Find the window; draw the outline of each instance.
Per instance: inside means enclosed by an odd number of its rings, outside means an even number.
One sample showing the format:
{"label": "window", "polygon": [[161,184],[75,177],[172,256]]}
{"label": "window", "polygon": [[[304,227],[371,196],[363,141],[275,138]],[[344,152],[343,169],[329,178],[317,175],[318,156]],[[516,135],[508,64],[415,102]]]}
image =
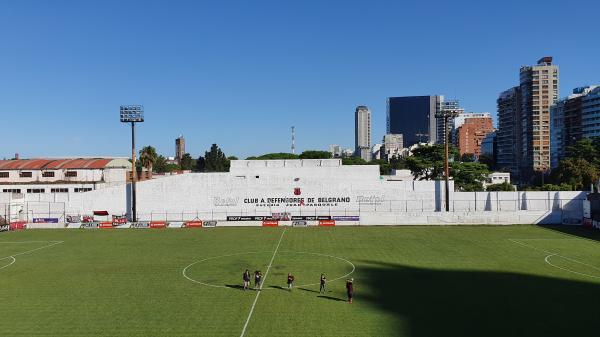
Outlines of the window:
{"label": "window", "polygon": [[80,193],[92,191],[92,188],[75,188],[74,191],[76,193]]}
{"label": "window", "polygon": [[0,172],[0,178],[9,178],[9,172]]}
{"label": "window", "polygon": [[65,173],[65,177],[77,177],[77,171],[66,171]]}
{"label": "window", "polygon": [[31,178],[32,176],[32,172],[20,172],[19,176],[22,178]]}
{"label": "window", "polygon": [[2,189],[3,193],[21,193],[21,189]]}
{"label": "window", "polygon": [[42,173],[42,177],[54,177],[55,175],[55,173],[50,171],[47,171]]}
{"label": "window", "polygon": [[45,193],[45,189],[27,189],[27,193],[32,193],[36,194],[41,193]]}
{"label": "window", "polygon": [[68,193],[68,188],[51,188],[51,193]]}

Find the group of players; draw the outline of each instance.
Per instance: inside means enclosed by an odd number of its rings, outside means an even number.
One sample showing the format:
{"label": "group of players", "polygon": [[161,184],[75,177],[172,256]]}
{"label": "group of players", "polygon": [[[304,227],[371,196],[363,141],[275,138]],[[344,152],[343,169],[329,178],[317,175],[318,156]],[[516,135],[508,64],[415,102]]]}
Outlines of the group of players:
{"label": "group of players", "polygon": [[[351,278],[346,281],[346,290],[349,304],[353,302],[353,294],[354,290],[353,283],[353,278]],[[254,272],[254,289],[262,289],[262,280],[263,278],[262,273],[259,269]],[[247,268],[243,274],[243,291],[249,290],[251,278],[250,272]],[[319,293],[323,294],[327,291],[325,290],[327,281],[325,274],[321,274],[320,279],[320,288]],[[287,286],[288,292],[292,290],[295,279],[294,275],[288,272],[287,279]]]}

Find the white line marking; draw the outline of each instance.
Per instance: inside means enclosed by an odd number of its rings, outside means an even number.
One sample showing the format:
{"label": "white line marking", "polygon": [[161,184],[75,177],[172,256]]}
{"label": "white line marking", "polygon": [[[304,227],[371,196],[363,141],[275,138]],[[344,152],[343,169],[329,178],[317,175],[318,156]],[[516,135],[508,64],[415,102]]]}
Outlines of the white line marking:
{"label": "white line marking", "polygon": [[52,246],[63,243],[65,241],[22,241],[20,242],[0,242],[1,243],[35,243],[46,242],[50,242],[50,244],[40,247],[23,252],[0,258],[0,260],[11,258],[12,262],[4,266],[0,267],[0,270],[5,268],[15,263],[16,261],[16,256],[18,256],[26,254],[46,248],[52,247]]}
{"label": "white line marking", "polygon": [[286,231],[286,229],[284,229],[274,252],[273,253],[272,257],[265,273],[264,279],[262,281],[256,296],[253,303],[250,311],[241,333],[240,337],[244,336],[248,325],[252,316],[255,306],[261,293],[261,292],[263,285],[267,278],[268,274],[273,262],[281,242]]}
{"label": "white line marking", "polygon": [[16,259],[12,256],[7,256],[9,257],[5,257],[1,259],[0,260],[2,260],[10,258],[13,260],[8,264],[1,267],[0,266],[0,270],[5,268],[15,263],[16,261]]}
{"label": "white line marking", "polygon": [[[211,257],[196,261],[186,266],[182,271],[182,275],[187,279],[195,283],[216,288],[231,288],[226,286],[218,285],[207,283],[194,279],[187,275],[188,269],[193,266],[199,263],[220,258],[241,255],[256,254],[265,253],[267,252],[244,252],[242,253],[237,253],[218,256]],[[327,257],[337,259],[345,262],[352,266],[352,270],[348,273],[342,276],[329,280],[328,283],[330,283],[344,278],[350,275],[354,272],[356,268],[354,264],[350,261],[346,259],[336,256],[312,252],[294,251],[283,251],[278,253],[307,254]],[[303,284],[295,287],[306,287],[320,284],[319,283]],[[271,288],[264,289],[265,290],[276,290]]]}
{"label": "white line marking", "polygon": [[[585,263],[565,256],[559,255],[561,254],[551,252],[520,242],[515,239],[508,239],[512,242],[528,248],[548,254],[543,260],[549,265],[564,271],[583,276],[600,279],[600,276],[596,276],[578,272],[562,267],[556,265],[550,262],[550,258],[556,256],[572,262],[580,264],[598,271],[600,271],[600,268]],[[537,240],[546,240],[544,239],[534,239]],[[574,240],[572,239],[564,239],[567,240]],[[526,239],[529,240],[535,240],[533,239]],[[518,240],[523,240],[522,238]]]}
{"label": "white line marking", "polygon": [[230,254],[218,256],[206,258],[192,263],[187,266],[183,269],[182,274],[185,278],[195,283],[196,283],[216,288],[230,288],[226,286],[216,285],[215,285],[196,280],[192,278],[187,275],[187,269],[188,269],[194,265],[205,261],[212,260],[220,258],[241,255],[254,254],[263,253],[267,253],[265,252],[242,252],[244,253],[240,253]]}

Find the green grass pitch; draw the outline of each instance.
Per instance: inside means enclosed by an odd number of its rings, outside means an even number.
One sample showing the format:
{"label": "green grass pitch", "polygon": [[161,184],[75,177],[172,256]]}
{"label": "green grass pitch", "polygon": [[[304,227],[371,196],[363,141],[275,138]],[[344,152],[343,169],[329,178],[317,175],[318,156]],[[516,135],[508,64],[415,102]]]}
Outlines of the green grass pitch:
{"label": "green grass pitch", "polygon": [[[587,230],[529,226],[424,226],[417,227],[255,228],[170,229],[160,230],[32,230],[0,234],[0,336],[242,336],[330,336],[600,336],[600,235]],[[268,272],[261,292],[239,290],[242,272],[246,269]],[[353,304],[346,303],[345,280],[348,276],[355,279],[355,298]],[[323,272],[329,278],[325,295],[318,293],[319,274]],[[296,287],[290,292],[284,288],[288,271],[296,275]]]}

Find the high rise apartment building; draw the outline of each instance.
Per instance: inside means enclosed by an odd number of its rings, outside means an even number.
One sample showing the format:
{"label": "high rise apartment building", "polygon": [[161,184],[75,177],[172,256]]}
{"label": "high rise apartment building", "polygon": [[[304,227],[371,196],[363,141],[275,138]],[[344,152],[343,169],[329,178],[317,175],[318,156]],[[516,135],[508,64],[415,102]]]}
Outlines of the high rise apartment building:
{"label": "high rise apartment building", "polygon": [[521,153],[522,158],[521,165],[521,170],[526,176],[536,172],[546,172],[550,167],[550,108],[558,99],[559,72],[557,66],[552,63],[552,57],[542,57],[535,66],[524,66],[520,68],[521,114],[521,136],[522,140]]}
{"label": "high rise apartment building", "polygon": [[587,95],[583,98],[582,115],[582,136],[587,138],[592,137],[600,137],[600,86],[594,86]]}
{"label": "high rise apartment building", "polygon": [[551,168],[558,166],[559,161],[569,155],[568,150],[570,146],[574,146],[579,140],[600,135],[600,86],[588,86],[574,89],[572,94],[565,98],[558,101],[550,108],[551,120]]}
{"label": "high rise apartment building", "polygon": [[[439,96],[442,98],[440,104],[440,111],[453,111],[461,115],[465,115],[464,109],[460,107],[460,104],[458,100],[444,100],[443,96]],[[437,129],[436,143],[440,144],[444,143],[445,136],[444,132],[444,123],[442,119],[438,119],[440,120],[436,120],[436,131]],[[455,125],[454,127],[456,118],[449,118],[447,127],[450,139],[449,140],[450,143],[455,143],[454,132],[456,130]]]}
{"label": "high rise apartment building", "polygon": [[389,160],[393,157],[399,157],[402,155],[402,151],[404,147],[403,138],[403,134],[386,134],[383,138],[383,142],[381,150],[381,159]]}
{"label": "high rise apartment building", "polygon": [[519,176],[521,161],[522,134],[521,127],[521,92],[520,87],[514,87],[501,93],[497,101],[498,123],[497,137],[496,141],[497,147],[497,152],[496,165],[501,170],[510,171],[512,176],[517,177]]}
{"label": "high rise apartment building", "polygon": [[460,154],[473,154],[478,158],[481,152],[481,144],[486,136],[494,131],[492,118],[488,115],[487,117],[469,117],[464,119],[464,123],[458,128],[456,133],[457,137],[457,144]]}
{"label": "high rise apartment building", "polygon": [[359,157],[366,161],[371,161],[371,113],[367,106],[358,106],[355,111],[355,156]]}

